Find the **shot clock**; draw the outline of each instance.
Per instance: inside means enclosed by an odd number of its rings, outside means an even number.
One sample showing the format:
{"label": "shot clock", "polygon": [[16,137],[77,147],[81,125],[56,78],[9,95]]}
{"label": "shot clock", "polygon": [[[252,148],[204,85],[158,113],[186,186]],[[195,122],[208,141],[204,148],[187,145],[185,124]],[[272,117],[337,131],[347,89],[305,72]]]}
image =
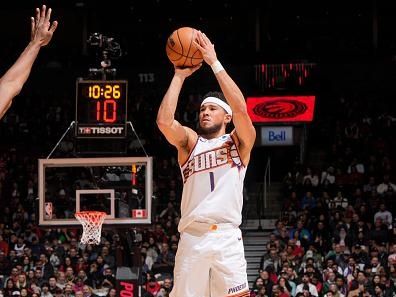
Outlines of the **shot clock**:
{"label": "shot clock", "polygon": [[78,80],[76,84],[76,137],[85,138],[122,138],[126,136],[127,92],[127,81],[121,80],[113,81],[91,80]]}

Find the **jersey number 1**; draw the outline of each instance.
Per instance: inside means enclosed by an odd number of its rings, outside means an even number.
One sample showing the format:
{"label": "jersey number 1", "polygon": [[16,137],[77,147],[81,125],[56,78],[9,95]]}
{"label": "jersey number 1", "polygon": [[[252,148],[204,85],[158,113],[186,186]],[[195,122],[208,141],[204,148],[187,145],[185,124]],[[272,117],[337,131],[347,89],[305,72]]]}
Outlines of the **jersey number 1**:
{"label": "jersey number 1", "polygon": [[214,181],[214,174],[213,172],[209,172],[210,180],[210,184],[211,192],[213,191],[215,186]]}

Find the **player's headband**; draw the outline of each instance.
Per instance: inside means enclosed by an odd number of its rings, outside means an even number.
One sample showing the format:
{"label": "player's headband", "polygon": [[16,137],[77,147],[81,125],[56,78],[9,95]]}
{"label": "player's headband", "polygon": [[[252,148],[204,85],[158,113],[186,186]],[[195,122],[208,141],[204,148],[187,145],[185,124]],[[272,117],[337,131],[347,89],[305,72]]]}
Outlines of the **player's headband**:
{"label": "player's headband", "polygon": [[201,104],[201,106],[207,103],[213,103],[220,106],[221,107],[226,111],[226,113],[232,116],[232,112],[231,108],[228,104],[221,100],[215,97],[206,97]]}

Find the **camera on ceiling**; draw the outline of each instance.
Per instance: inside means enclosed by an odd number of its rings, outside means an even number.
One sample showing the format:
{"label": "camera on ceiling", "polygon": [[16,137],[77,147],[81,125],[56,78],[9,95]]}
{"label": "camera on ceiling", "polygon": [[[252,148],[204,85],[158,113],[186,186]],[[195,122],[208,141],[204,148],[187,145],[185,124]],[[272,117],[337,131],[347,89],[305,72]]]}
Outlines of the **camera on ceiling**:
{"label": "camera on ceiling", "polygon": [[110,59],[116,59],[122,56],[122,53],[121,48],[119,43],[115,41],[113,37],[109,37],[104,35],[100,33],[92,33],[89,37],[87,41],[87,42],[90,46],[103,54],[106,54],[107,58]]}
{"label": "camera on ceiling", "polygon": [[112,60],[116,60],[122,56],[122,51],[119,43],[115,41],[113,37],[106,36],[101,33],[93,33],[88,37],[87,43],[94,52],[96,57],[100,62],[100,68],[90,68],[89,71],[91,78],[98,78],[99,75],[105,81],[110,75],[113,79],[116,74],[116,68],[111,68],[112,64]]}

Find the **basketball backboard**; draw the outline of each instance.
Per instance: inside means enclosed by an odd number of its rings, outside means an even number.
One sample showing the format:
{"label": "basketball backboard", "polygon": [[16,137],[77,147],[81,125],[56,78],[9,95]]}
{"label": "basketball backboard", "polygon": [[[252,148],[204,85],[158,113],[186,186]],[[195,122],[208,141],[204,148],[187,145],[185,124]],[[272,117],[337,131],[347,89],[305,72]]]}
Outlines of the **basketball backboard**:
{"label": "basketball backboard", "polygon": [[152,157],[119,157],[117,158],[79,158],[57,159],[39,159],[39,226],[66,226],[81,225],[74,215],[76,212],[89,210],[106,212],[106,218],[103,225],[151,224],[152,174]]}

